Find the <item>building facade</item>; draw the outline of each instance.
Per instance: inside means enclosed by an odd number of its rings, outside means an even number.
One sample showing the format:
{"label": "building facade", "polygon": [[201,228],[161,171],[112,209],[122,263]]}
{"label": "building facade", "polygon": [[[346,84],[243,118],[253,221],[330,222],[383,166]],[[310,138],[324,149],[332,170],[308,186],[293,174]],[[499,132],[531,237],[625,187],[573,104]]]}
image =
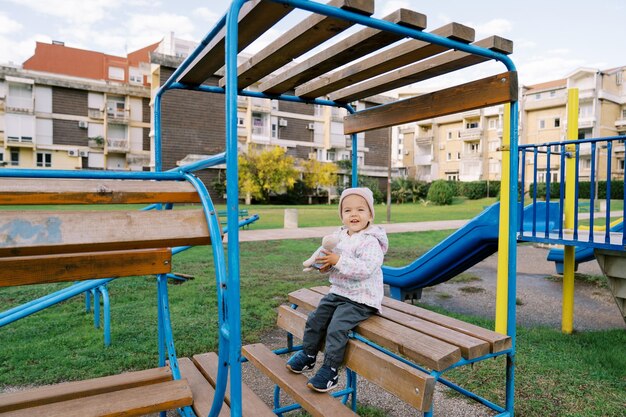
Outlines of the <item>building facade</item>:
{"label": "building facade", "polygon": [[[487,108],[394,127],[393,164],[412,178],[427,181],[439,179],[465,181],[488,180],[500,180],[502,153],[500,149],[502,143],[503,105]],[[563,79],[522,87],[520,93],[519,144],[536,144],[566,140],[567,124],[567,104],[568,89],[578,88],[579,95],[578,138],[607,137],[626,134],[626,87],[623,81],[626,71],[626,66],[602,71],[584,68],[575,71]],[[611,165],[611,179],[622,179],[624,174],[624,143],[620,142],[613,147]],[[591,145],[582,145],[580,151],[580,180],[590,180],[591,168]],[[537,159],[538,181],[546,182],[548,162],[544,154]],[[551,181],[560,181],[559,155],[552,155],[550,163]],[[596,153],[599,180],[606,179],[606,157],[602,159],[601,150]],[[522,164],[527,174],[532,174],[534,159],[528,156]]]}

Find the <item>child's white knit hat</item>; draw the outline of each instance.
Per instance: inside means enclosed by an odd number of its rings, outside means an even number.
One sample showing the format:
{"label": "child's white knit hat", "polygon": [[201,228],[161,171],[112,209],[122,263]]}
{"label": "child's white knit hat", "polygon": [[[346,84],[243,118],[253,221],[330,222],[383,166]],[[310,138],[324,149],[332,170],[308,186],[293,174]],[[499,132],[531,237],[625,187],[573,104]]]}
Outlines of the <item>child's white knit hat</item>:
{"label": "child's white knit hat", "polygon": [[339,214],[342,219],[342,203],[345,198],[350,195],[356,195],[360,196],[365,199],[371,213],[372,220],[374,217],[374,200],[372,191],[368,188],[364,187],[359,187],[357,188],[348,188],[343,191],[340,197],[339,204]]}

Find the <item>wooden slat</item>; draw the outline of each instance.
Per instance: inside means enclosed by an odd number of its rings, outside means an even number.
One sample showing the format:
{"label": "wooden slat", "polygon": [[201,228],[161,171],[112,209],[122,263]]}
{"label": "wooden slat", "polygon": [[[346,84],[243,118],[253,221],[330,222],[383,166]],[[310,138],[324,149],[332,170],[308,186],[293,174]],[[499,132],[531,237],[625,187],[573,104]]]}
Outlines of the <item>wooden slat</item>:
{"label": "wooden slat", "polygon": [[[435,338],[460,348],[463,358],[468,359],[474,359],[485,355],[490,352],[490,346],[488,342],[476,337],[455,330],[404,312],[393,309],[385,309],[378,315],[386,319]],[[310,290],[326,295],[329,291],[329,287],[326,286],[322,287],[315,287]]]}
{"label": "wooden slat", "polygon": [[[422,411],[430,409],[433,391],[435,382],[433,377],[401,362],[359,341],[350,338],[344,362],[346,366],[365,378],[381,387],[412,406]],[[278,326],[302,339],[307,316],[303,313],[286,306],[280,306],[278,314]]]}
{"label": "wooden slat", "polygon": [[[418,62],[374,78],[359,84],[339,90],[329,94],[329,99],[341,102],[349,102],[381,93],[422,81],[444,74],[484,62],[489,60],[489,58],[460,51],[450,51],[429,59]],[[482,47],[506,54],[512,52],[512,42],[503,38],[493,36],[477,42],[472,45]]]}
{"label": "wooden slat", "polygon": [[38,179],[16,178],[0,178],[0,205],[70,204],[100,204],[104,203],[123,204],[164,203],[189,203],[200,202],[198,194],[191,183],[183,181],[111,180],[79,179]]}
{"label": "wooden slat", "polygon": [[167,273],[171,272],[171,250],[166,248],[128,251],[94,252],[79,254],[64,254],[0,258],[0,287],[93,279],[148,275]]}
{"label": "wooden slat", "polygon": [[8,412],[2,417],[31,417],[35,416],[58,417],[127,417],[137,416],[184,407],[192,404],[192,392],[186,380],[164,382],[91,396]]}
{"label": "wooden slat", "polygon": [[[364,28],[358,32],[286,70],[260,85],[259,90],[268,94],[280,94],[291,90],[296,86],[334,69],[402,39],[403,36],[391,32],[383,31],[372,28]],[[387,21],[419,30],[426,28],[426,15],[405,9],[400,9],[383,18]]]}
{"label": "wooden slat", "polygon": [[[323,75],[316,79],[299,86],[294,90],[297,96],[311,99],[325,95],[364,80],[424,59],[448,50],[447,47],[412,39],[383,51],[347,67],[328,74]],[[431,32],[437,35],[467,43],[474,41],[475,29],[453,22]]]}
{"label": "wooden slat", "polygon": [[0,413],[63,401],[132,388],[172,380],[171,370],[167,367],[156,368],[81,381],[64,383],[41,387],[25,391],[10,393],[0,394]]}
{"label": "wooden slat", "polygon": [[[188,358],[179,358],[178,362],[182,378],[186,378],[189,383],[193,396],[193,410],[197,416],[207,416],[212,406],[213,400],[215,396],[215,391],[213,387],[196,367],[194,363]],[[227,404],[223,404],[218,417],[230,417],[230,409]]]}
{"label": "wooden slat", "polygon": [[[252,84],[290,62],[294,59],[340,33],[353,25],[353,22],[317,14],[312,14],[299,23],[252,57],[238,68],[238,89],[242,89]],[[328,4],[342,9],[367,15],[371,15],[374,11],[374,0],[331,0]],[[220,81],[221,88],[225,86],[226,81],[224,77]]]}
{"label": "wooden slat", "polygon": [[382,305],[388,309],[392,309],[403,312],[422,319],[430,321],[454,330],[486,341],[490,344],[490,353],[496,353],[511,348],[512,344],[510,337],[460,320],[427,310],[423,308],[405,303],[391,298],[385,297]]}
{"label": "wooden slat", "polygon": [[0,257],[13,256],[26,256],[47,254],[152,248],[210,244],[210,239],[203,210],[190,209],[184,210],[150,211],[64,212],[59,211],[53,212],[16,212],[10,211],[0,212]]}
{"label": "wooden slat", "polygon": [[[247,385],[242,383],[242,411],[243,417],[276,417],[272,411]],[[211,384],[215,386],[217,380],[218,366],[218,355],[214,352],[210,352],[192,356],[196,367]],[[230,405],[230,384],[228,380],[225,395],[225,402]]]}
{"label": "wooden slat", "polygon": [[242,352],[245,357],[254,364],[256,368],[260,370],[268,376],[272,381],[281,386],[283,390],[314,417],[352,417],[358,416],[338,400],[329,395],[316,392],[307,387],[307,377],[301,374],[296,374],[291,372],[286,368],[284,360],[280,358],[262,344],[255,344],[242,347]]}
{"label": "wooden slat", "polygon": [[[364,337],[394,352],[402,355],[417,363],[435,370],[442,370],[461,360],[461,353],[458,347],[412,329],[379,316],[374,315],[356,327],[356,331]],[[306,309],[315,309],[322,297],[321,293],[304,289],[289,293],[289,301]]]}
{"label": "wooden slat", "polygon": [[507,72],[501,74],[431,93],[364,110],[344,117],[344,134],[351,134],[403,124],[417,121],[510,102],[516,100],[518,92],[517,72]]}
{"label": "wooden slat", "polygon": [[[239,24],[238,31],[238,52],[244,49],[292,10],[294,6],[259,0],[253,0],[244,4],[241,9],[238,20]],[[225,28],[223,28],[208,44],[196,58],[178,78],[178,82],[197,85],[202,83],[224,65],[225,59]]]}

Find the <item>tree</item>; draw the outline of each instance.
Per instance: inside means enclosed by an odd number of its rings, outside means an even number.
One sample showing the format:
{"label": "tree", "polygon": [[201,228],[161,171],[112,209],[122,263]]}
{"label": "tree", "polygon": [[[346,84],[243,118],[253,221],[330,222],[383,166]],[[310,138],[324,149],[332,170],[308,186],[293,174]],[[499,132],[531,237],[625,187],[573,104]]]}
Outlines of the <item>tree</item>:
{"label": "tree", "polygon": [[264,202],[268,202],[271,193],[279,193],[292,188],[298,178],[298,173],[294,166],[294,158],[286,155],[286,150],[277,146],[272,148],[261,151],[252,148],[248,154],[239,156],[239,187],[240,191]]}
{"label": "tree", "polygon": [[303,175],[303,181],[308,190],[309,190],[316,195],[319,187],[330,187],[336,184],[337,178],[337,165],[333,163],[323,163],[315,159],[311,159],[302,161]]}

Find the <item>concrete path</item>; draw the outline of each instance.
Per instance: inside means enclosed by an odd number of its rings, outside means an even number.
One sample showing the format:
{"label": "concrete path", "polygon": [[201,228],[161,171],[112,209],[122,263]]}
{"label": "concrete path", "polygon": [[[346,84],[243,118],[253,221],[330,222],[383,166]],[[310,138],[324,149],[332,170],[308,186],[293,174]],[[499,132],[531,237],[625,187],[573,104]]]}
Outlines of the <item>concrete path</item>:
{"label": "concrete path", "polygon": [[[320,238],[337,230],[340,225],[335,226],[325,227],[314,227],[287,229],[240,230],[239,238],[241,242],[287,239]],[[388,233],[417,232],[435,230],[450,230],[457,229],[466,224],[470,220],[447,220],[445,221],[415,222],[409,223],[380,224]],[[224,237],[224,241],[227,241],[228,233]]]}

